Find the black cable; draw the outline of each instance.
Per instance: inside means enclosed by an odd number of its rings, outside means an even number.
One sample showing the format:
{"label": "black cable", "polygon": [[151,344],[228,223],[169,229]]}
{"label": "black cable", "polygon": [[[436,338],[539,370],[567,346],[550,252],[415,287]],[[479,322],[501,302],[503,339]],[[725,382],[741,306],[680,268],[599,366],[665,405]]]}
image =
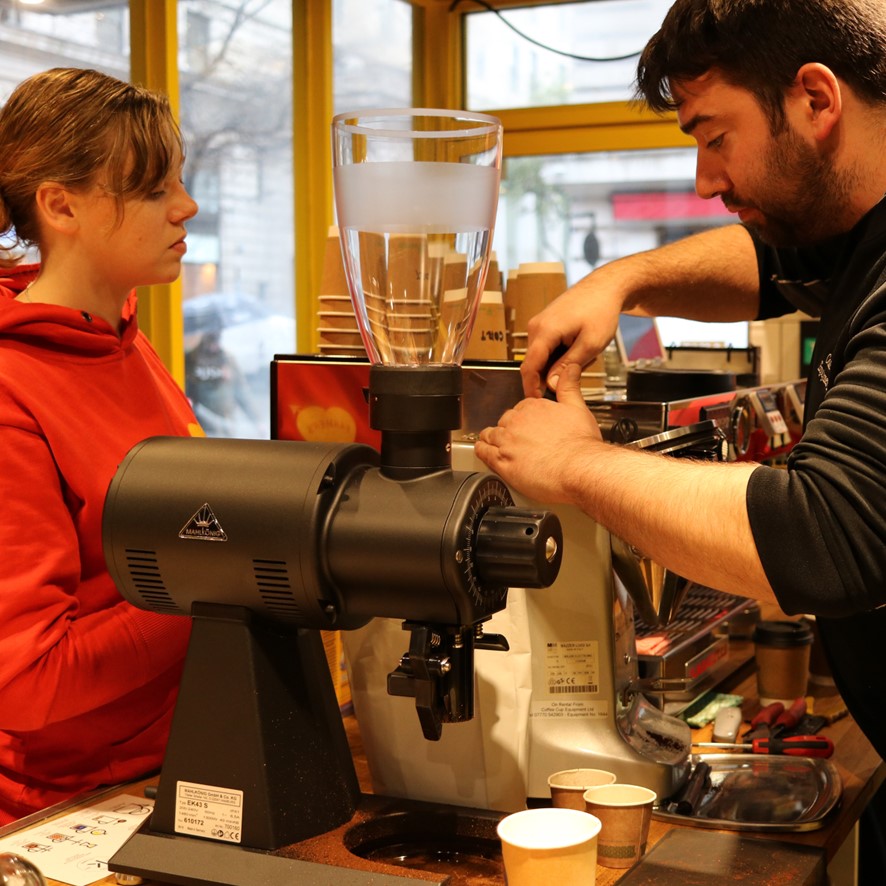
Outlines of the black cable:
{"label": "black cable", "polygon": [[[601,63],[623,61],[640,56],[641,50],[624,55],[612,57],[599,58],[584,56],[557,49],[540,42],[521,31],[505,18],[500,11],[484,0],[470,0],[481,6],[498,17],[500,21],[521,38],[534,45],[544,50],[579,61]],[[449,12],[453,11],[465,0],[453,0],[449,8]]]}

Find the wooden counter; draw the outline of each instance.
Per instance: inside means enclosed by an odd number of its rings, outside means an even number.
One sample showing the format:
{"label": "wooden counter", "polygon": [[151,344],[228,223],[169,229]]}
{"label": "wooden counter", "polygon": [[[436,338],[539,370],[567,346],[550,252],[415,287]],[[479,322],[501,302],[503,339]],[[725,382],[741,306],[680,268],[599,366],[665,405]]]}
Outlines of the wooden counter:
{"label": "wooden counter", "polygon": [[[755,882],[804,883],[826,882],[820,878],[852,833],[862,811],[886,776],[886,767],[850,717],[845,716],[822,730],[835,741],[834,762],[843,781],[842,802],[820,829],[801,833],[761,832],[753,834],[678,826],[653,819],[649,837],[650,851],[667,835],[676,832],[688,843],[697,847],[694,853],[699,858],[715,846],[729,841],[737,846],[741,838],[769,841],[764,853],[772,868],[773,878],[759,879]],[[744,712],[747,719],[757,711],[755,679],[752,662],[719,689],[742,695],[745,699]],[[371,790],[369,773],[356,722],[352,716],[345,719],[360,784],[367,793]],[[827,715],[838,714],[845,706],[832,688],[809,684],[815,712]],[[597,866],[597,885],[606,886],[624,880],[639,884],[647,882],[642,876],[645,861],[630,873]],[[802,847],[806,847],[805,857],[817,862],[817,873],[810,879],[791,877],[791,864],[804,855]],[[716,882],[735,882],[740,875],[734,863],[717,869]],[[692,857],[686,856],[687,869],[672,872],[675,883],[687,884],[696,882],[691,872]],[[648,881],[664,885],[671,881],[657,871]],[[709,726],[696,732],[696,741],[710,740]],[[140,790],[154,779],[121,789],[131,792]],[[102,886],[112,886],[116,878],[109,876],[101,881]],[[49,886],[61,886],[55,881],[49,880]],[[714,882],[708,877],[697,882]]]}

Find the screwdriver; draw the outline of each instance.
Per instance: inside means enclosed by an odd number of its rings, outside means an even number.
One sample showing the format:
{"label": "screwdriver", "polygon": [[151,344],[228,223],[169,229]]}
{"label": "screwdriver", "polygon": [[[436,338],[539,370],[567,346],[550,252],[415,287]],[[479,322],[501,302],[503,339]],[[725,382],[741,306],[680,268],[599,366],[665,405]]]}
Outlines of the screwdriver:
{"label": "screwdriver", "polygon": [[736,743],[732,744],[715,742],[707,743],[693,743],[694,747],[749,750],[756,754],[780,754],[796,756],[827,758],[832,756],[834,749],[833,742],[828,738],[818,735],[801,735],[782,738],[756,738],[749,744]]}

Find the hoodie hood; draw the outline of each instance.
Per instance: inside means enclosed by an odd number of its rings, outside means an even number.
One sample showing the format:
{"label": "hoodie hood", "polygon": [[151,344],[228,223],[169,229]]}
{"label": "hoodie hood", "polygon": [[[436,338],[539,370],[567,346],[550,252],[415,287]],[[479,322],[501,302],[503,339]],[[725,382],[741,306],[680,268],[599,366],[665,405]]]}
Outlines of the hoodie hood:
{"label": "hoodie hood", "polygon": [[36,279],[39,271],[39,263],[17,265],[10,268],[0,268],[0,295],[15,297]]}
{"label": "hoodie hood", "polygon": [[39,264],[27,264],[0,271],[0,343],[16,341],[57,354],[60,359],[81,357],[90,358],[115,355],[130,345],[138,332],[136,309],[137,302],[135,292],[130,293],[124,306],[120,334],[111,328],[107,322],[84,311],[56,305],[16,301],[16,297],[35,279],[39,271]]}

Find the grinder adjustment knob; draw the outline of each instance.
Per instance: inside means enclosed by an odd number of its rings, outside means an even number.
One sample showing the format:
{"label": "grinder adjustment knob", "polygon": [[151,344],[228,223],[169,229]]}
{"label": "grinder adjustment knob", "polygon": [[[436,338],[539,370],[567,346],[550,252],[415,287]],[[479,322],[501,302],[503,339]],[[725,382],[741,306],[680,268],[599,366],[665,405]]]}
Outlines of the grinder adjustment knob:
{"label": "grinder adjustment knob", "polygon": [[484,514],[477,529],[475,548],[475,569],[480,585],[487,586],[541,588],[551,586],[559,571],[563,545],[562,527],[556,515],[549,511],[536,511],[511,507],[491,507]]}

